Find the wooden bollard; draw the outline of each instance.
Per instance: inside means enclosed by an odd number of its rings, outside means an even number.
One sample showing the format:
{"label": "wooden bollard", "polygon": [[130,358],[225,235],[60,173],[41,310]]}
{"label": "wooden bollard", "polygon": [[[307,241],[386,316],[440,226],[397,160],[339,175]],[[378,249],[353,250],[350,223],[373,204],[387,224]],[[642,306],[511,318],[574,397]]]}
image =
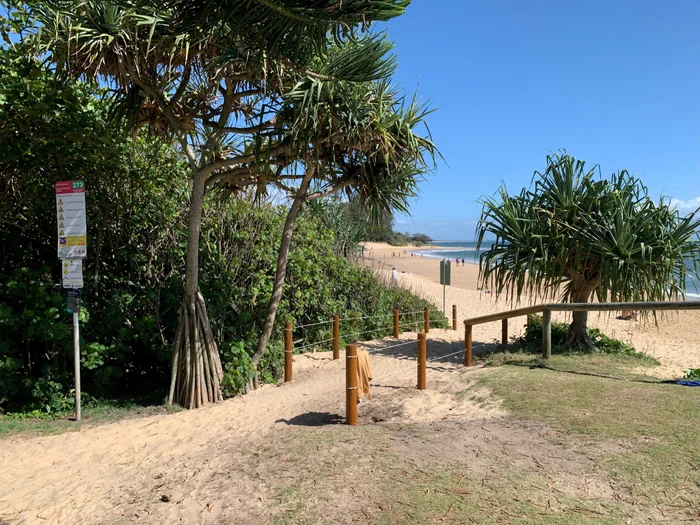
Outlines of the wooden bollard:
{"label": "wooden bollard", "polygon": [[426,376],[427,354],[426,336],[424,332],[418,332],[418,339],[417,362],[417,388],[420,390],[426,390]]}
{"label": "wooden bollard", "polygon": [[551,310],[543,310],[542,334],[543,346],[543,358],[547,359],[551,358],[551,352],[552,348],[551,341],[551,326],[552,322],[551,317]]}
{"label": "wooden bollard", "polygon": [[288,321],[285,325],[285,350],[284,357],[285,355],[284,364],[284,382],[288,382],[292,381],[292,364],[293,352],[292,329],[292,323]]}
{"label": "wooden bollard", "polygon": [[464,362],[465,366],[470,367],[472,363],[472,325],[465,325],[465,338],[464,349],[465,347],[464,356]]}
{"label": "wooden bollard", "polygon": [[339,317],[337,314],[332,316],[332,322],[333,320],[332,329],[332,335],[333,339],[332,346],[333,356],[333,360],[338,360],[339,358],[340,336]]}
{"label": "wooden bollard", "polygon": [[425,334],[429,333],[430,325],[430,311],[428,307],[424,307],[424,330]]}
{"label": "wooden bollard", "polygon": [[396,339],[400,338],[399,337],[399,311],[398,309],[394,309],[393,314],[393,337]]}
{"label": "wooden bollard", "polygon": [[350,344],[346,346],[346,423],[349,425],[357,425],[357,400],[358,378],[357,348],[355,344]]}
{"label": "wooden bollard", "polygon": [[453,304],[452,309],[452,328],[455,332],[457,329],[457,306]]}
{"label": "wooden bollard", "polygon": [[508,343],[508,319],[506,318],[502,320],[502,345],[507,345]]}

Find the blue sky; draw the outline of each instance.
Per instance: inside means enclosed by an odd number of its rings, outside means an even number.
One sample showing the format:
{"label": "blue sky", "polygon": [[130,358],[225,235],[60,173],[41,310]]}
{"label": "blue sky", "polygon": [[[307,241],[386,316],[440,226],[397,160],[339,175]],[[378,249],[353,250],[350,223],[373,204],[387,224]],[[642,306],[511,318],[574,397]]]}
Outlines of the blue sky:
{"label": "blue sky", "polygon": [[640,176],[654,198],[665,195],[678,200],[679,209],[689,211],[700,202],[700,0],[588,0],[584,2],[544,0],[413,0],[405,15],[387,24],[400,63],[394,80],[411,92],[415,89],[439,109],[428,118],[432,136],[446,159],[421,187],[421,197],[412,204],[412,217],[396,216],[395,230],[426,233],[437,239],[471,239],[480,210],[477,200],[483,195],[493,193],[503,181],[513,193],[528,185],[535,170],[544,170],[546,154],[561,148],[592,165],[600,164],[604,177],[623,167]]}

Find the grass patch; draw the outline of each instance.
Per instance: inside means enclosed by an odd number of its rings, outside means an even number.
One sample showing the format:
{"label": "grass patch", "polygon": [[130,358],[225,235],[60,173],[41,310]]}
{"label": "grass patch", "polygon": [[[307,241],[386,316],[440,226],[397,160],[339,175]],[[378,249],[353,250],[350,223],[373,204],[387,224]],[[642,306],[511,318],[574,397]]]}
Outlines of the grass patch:
{"label": "grass patch", "polygon": [[[553,356],[550,365],[567,371],[526,366],[534,357],[524,353],[502,353],[503,361],[512,363],[476,374],[465,372],[460,376],[469,383],[456,396],[485,404],[498,398],[512,417],[478,421],[407,422],[360,426],[297,427],[272,447],[268,461],[290,467],[268,483],[276,492],[280,503],[273,524],[295,524],[369,522],[383,525],[425,523],[472,524],[571,524],[674,523],[696,519],[700,500],[700,446],[696,437],[700,432],[700,391],[668,384],[639,382],[650,378],[636,374],[641,359],[625,355],[593,354]],[[612,371],[626,379],[603,377]],[[274,450],[284,450],[283,457],[274,456]],[[483,392],[493,392],[487,400]]]}
{"label": "grass patch", "polygon": [[[609,372],[610,358],[552,357],[552,365],[567,368],[567,374],[557,370],[516,366],[505,366],[479,377],[477,386],[490,388],[494,394],[503,400],[503,407],[519,418],[543,423],[570,433],[583,436],[591,442],[591,449],[608,446],[612,440],[611,453],[602,457],[596,466],[599,471],[625,485],[634,501],[658,509],[662,516],[686,519],[697,516],[697,510],[692,510],[700,501],[700,420],[700,396],[696,389],[661,383],[654,384],[635,380],[633,372],[628,372],[628,381],[588,375],[592,371]],[[624,358],[615,362],[618,374],[624,365]],[[627,364],[635,364],[636,359],[628,359]]]}
{"label": "grass patch", "polygon": [[75,414],[71,411],[46,413],[39,411],[0,414],[0,439],[11,435],[26,434],[51,435],[77,431],[85,427],[108,423],[124,419],[176,412],[182,410],[180,407],[154,404],[146,400],[135,399],[137,400],[93,400],[82,407],[81,422],[77,423],[72,420]]}

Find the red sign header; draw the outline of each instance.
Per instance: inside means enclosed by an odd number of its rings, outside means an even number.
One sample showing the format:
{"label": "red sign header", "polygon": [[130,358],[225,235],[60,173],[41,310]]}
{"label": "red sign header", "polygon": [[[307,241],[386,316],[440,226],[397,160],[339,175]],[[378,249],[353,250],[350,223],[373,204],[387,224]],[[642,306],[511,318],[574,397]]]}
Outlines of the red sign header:
{"label": "red sign header", "polygon": [[55,185],[57,195],[66,194],[83,193],[85,192],[84,185],[84,181],[58,181]]}

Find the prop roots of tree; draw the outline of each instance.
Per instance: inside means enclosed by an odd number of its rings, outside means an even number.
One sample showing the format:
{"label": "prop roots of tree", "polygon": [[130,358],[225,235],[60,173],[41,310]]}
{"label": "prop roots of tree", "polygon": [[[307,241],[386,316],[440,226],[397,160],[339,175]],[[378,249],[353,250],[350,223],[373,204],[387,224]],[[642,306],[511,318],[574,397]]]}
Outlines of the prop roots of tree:
{"label": "prop roots of tree", "polygon": [[593,348],[593,344],[588,335],[587,328],[587,322],[588,312],[582,311],[573,311],[573,320],[569,327],[566,345],[577,350],[589,350]]}
{"label": "prop roots of tree", "polygon": [[195,296],[185,297],[179,311],[179,320],[173,353],[171,382],[169,396],[169,404],[176,403],[183,407],[191,409],[222,400],[221,383],[223,373],[219,353],[211,329],[204,301],[199,291]]}

